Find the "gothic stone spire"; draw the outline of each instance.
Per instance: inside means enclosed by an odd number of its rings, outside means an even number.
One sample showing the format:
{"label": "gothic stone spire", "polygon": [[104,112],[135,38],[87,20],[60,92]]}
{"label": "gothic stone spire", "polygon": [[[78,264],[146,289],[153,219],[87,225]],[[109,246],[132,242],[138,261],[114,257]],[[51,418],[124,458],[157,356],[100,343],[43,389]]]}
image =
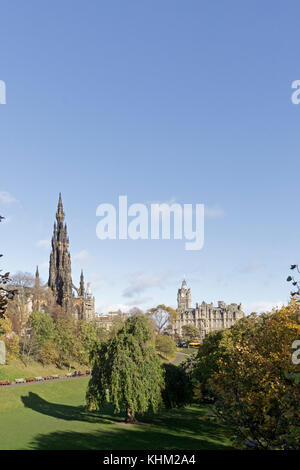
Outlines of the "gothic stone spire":
{"label": "gothic stone spire", "polygon": [[79,295],[82,297],[84,297],[85,291],[84,285],[84,281],[83,270],[81,270],[80,282]]}
{"label": "gothic stone spire", "polygon": [[54,229],[52,239],[52,250],[50,255],[49,276],[48,284],[55,296],[56,302],[60,305],[67,311],[71,313],[72,307],[72,300],[73,296],[72,291],[71,264],[70,254],[68,250],[69,244],[66,225],[64,225],[64,221],[65,215],[63,209],[61,194],[59,194],[58,208],[56,214],[56,224],[54,224]]}
{"label": "gothic stone spire", "polygon": [[35,278],[35,287],[38,288],[40,287],[40,283],[39,270],[37,265],[36,269]]}
{"label": "gothic stone spire", "polygon": [[63,206],[62,202],[61,193],[59,193],[59,197],[58,206],[56,214],[57,224],[61,224],[62,226],[64,219],[65,215],[63,211]]}

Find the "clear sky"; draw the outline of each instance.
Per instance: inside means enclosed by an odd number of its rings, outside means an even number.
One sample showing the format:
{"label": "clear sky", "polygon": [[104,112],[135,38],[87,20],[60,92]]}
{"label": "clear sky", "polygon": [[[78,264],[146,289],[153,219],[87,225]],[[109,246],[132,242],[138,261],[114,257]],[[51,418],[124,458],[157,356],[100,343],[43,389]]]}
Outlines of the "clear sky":
{"label": "clear sky", "polygon": [[[300,223],[298,215],[299,186],[300,106],[291,103],[291,82],[300,78],[299,38],[300,24],[300,4],[295,1],[200,1],[156,0],[22,1],[1,1],[0,10],[0,77],[7,85],[7,105],[0,105],[0,213],[7,219],[0,227],[0,250],[4,255],[1,262],[4,270],[34,272],[37,263],[44,281],[48,278],[49,240],[51,236],[59,192],[61,191],[68,225],[74,282],[78,284],[81,267],[92,284],[98,312],[104,312],[113,307],[137,305],[144,309],[160,303],[175,306],[177,290],[185,274],[194,302],[209,301],[242,302],[246,312],[261,311],[289,299],[289,286],[286,282],[290,264],[300,262]],[[120,240],[100,241],[96,236],[96,207],[103,202],[117,204],[118,195],[128,195],[128,202],[175,201],[182,203],[204,203],[207,209],[204,248],[200,251],[185,251],[183,240]]]}

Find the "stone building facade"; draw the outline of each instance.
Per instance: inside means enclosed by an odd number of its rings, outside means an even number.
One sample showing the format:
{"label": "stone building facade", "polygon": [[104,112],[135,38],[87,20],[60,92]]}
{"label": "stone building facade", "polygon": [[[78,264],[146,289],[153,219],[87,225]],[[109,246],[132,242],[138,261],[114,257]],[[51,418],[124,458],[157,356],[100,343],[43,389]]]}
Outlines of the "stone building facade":
{"label": "stone building facade", "polygon": [[230,305],[226,305],[223,301],[219,301],[217,306],[214,306],[213,303],[205,303],[204,301],[199,305],[197,302],[195,307],[191,307],[191,290],[187,286],[185,279],[178,290],[177,297],[177,310],[178,314],[176,319],[172,326],[172,333],[182,336],[182,329],[183,325],[191,324],[199,329],[200,333],[200,340],[202,340],[209,332],[231,327],[235,322],[245,316],[241,309],[241,304],[231,303]]}
{"label": "stone building facade", "polygon": [[99,315],[96,319],[99,326],[104,329],[108,331],[115,325],[117,324],[124,323],[128,317],[128,314],[125,313],[120,311],[114,312],[108,312],[108,314],[103,315]]}

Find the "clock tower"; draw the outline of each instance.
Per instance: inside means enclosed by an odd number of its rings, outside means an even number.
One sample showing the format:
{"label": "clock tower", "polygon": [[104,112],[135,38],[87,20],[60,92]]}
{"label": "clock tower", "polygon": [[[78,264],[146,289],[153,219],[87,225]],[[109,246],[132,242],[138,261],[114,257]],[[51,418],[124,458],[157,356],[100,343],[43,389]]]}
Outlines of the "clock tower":
{"label": "clock tower", "polygon": [[185,280],[183,280],[182,285],[180,289],[178,289],[177,300],[177,311],[181,313],[182,312],[186,311],[187,309],[191,308],[191,293],[190,288],[188,288]]}

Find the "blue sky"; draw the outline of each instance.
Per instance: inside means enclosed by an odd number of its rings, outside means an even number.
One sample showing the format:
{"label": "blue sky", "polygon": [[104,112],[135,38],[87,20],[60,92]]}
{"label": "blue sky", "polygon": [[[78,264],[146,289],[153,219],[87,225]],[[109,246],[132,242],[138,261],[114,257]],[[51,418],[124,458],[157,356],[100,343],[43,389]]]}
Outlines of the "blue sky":
{"label": "blue sky", "polygon": [[[290,264],[299,262],[300,224],[297,213],[299,193],[299,149],[300,107],[291,103],[291,83],[300,78],[299,52],[299,3],[278,1],[143,1],[59,1],[43,2],[1,1],[0,55],[0,77],[7,85],[7,105],[0,105],[0,213],[8,218],[0,228],[2,266],[4,270],[33,272],[38,263],[43,280],[47,281],[49,252],[47,241],[51,237],[58,196],[61,190],[69,233],[74,283],[78,283],[81,267],[92,284],[98,311],[103,312],[113,307],[137,305],[144,309],[160,303],[176,306],[176,293],[184,274],[192,291],[193,302],[210,301],[242,302],[246,312],[268,308],[289,299],[289,286],[286,282]],[[181,203],[204,203],[208,213],[205,222],[205,243],[202,251],[184,251],[184,241],[164,240],[99,240],[96,236],[96,207],[103,202],[117,204],[118,195],[128,195],[128,203],[172,200]]]}

